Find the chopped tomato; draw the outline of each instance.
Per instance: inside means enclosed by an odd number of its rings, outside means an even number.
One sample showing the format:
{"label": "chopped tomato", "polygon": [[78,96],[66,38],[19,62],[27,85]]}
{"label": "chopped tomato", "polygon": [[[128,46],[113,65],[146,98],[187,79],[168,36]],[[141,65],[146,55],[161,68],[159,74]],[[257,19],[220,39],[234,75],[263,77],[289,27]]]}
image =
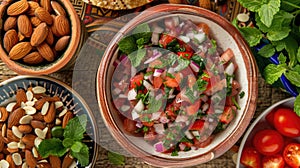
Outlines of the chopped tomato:
{"label": "chopped tomato", "polygon": [[203,120],[195,120],[193,124],[189,129],[190,130],[197,130],[198,131],[202,129],[204,125],[205,121]]}
{"label": "chopped tomato", "polygon": [[163,79],[160,77],[154,77],[153,82],[153,87],[156,88],[160,88],[163,82]]}
{"label": "chopped tomato", "polygon": [[186,147],[190,148],[194,145],[190,142],[180,142],[183,143]]}
{"label": "chopped tomato", "polygon": [[130,89],[135,88],[138,86],[141,86],[144,78],[144,74],[140,74],[138,75],[137,75],[132,78],[131,77],[130,84]]}
{"label": "chopped tomato", "polygon": [[198,24],[197,25],[198,29],[202,31],[207,35],[209,35],[210,30],[209,26],[205,23],[200,23]]}
{"label": "chopped tomato", "polygon": [[193,55],[193,52],[190,52],[186,51],[184,52],[177,52],[177,54],[178,56],[186,59],[190,59]]}
{"label": "chopped tomato", "polygon": [[275,155],[267,156],[263,157],[262,162],[262,164],[263,168],[284,168],[285,163],[283,157],[281,155],[277,154]]}
{"label": "chopped tomato", "polygon": [[195,138],[193,139],[195,147],[199,148],[203,148],[209,145],[209,143],[210,145],[214,137],[212,136],[208,136],[210,137],[206,137],[206,139],[200,142],[199,140]]}
{"label": "chopped tomato", "polygon": [[125,120],[124,118],[124,124],[123,122],[124,128],[127,132],[134,133],[135,132],[137,128],[136,125],[136,121],[134,121],[130,119],[126,118]]}
{"label": "chopped tomato", "polygon": [[236,107],[235,109],[233,105],[232,107],[226,106],[224,109],[224,111],[220,117],[220,122],[224,123],[225,124],[229,124],[234,118],[236,114]]}
{"label": "chopped tomato", "polygon": [[287,145],[284,150],[283,155],[284,159],[287,164],[293,168],[299,168],[300,166],[300,144],[298,143],[292,143],[288,145]]}
{"label": "chopped tomato", "polygon": [[177,82],[178,83],[180,83],[183,77],[182,73],[178,72],[180,73],[177,73],[174,75]]}
{"label": "chopped tomato", "polygon": [[226,99],[225,106],[233,106],[234,104],[232,100],[233,97],[231,96],[227,96]]}
{"label": "chopped tomato", "polygon": [[159,44],[164,48],[166,48],[168,44],[172,42],[174,40],[176,40],[175,37],[171,36],[167,34],[162,34],[160,40],[159,39]]}
{"label": "chopped tomato", "polygon": [[223,61],[221,62],[225,64],[226,63],[232,59],[234,55],[233,51],[229,48],[221,55],[220,60]]}
{"label": "chopped tomato", "polygon": [[148,122],[142,122],[143,125],[148,127],[152,127],[154,124],[154,122],[152,121]]}
{"label": "chopped tomato", "polygon": [[162,61],[161,61],[158,59],[157,59],[153,61],[149,64],[149,67],[154,68],[155,66],[162,65]]}
{"label": "chopped tomato", "polygon": [[156,136],[154,132],[147,132],[149,133],[145,133],[144,136],[144,140],[148,141],[152,141],[156,139]]}
{"label": "chopped tomato", "polygon": [[240,162],[245,166],[249,168],[259,168],[263,167],[261,165],[261,156],[260,154],[255,148],[251,147],[247,147],[243,149]]}
{"label": "chopped tomato", "polygon": [[176,79],[170,77],[166,77],[166,82],[165,80],[164,84],[169,87],[174,88],[179,86],[178,81],[177,83]]}
{"label": "chopped tomato", "polygon": [[183,51],[190,52],[194,52],[194,50],[191,46],[191,45],[188,44],[180,40],[179,39],[179,43],[180,47],[186,49]]}
{"label": "chopped tomato", "polygon": [[193,115],[197,113],[200,107],[200,100],[198,100],[194,102],[195,103],[191,105],[186,108],[186,111],[188,115]]}

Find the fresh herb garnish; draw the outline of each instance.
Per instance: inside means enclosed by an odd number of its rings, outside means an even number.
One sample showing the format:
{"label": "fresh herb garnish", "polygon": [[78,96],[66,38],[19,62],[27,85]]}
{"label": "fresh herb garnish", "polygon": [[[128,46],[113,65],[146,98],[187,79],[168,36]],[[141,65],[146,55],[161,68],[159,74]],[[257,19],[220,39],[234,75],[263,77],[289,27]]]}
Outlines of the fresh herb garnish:
{"label": "fresh herb garnish", "polygon": [[241,99],[245,96],[245,92],[243,90],[239,95],[240,99]]}
{"label": "fresh herb garnish", "polygon": [[131,62],[132,66],[137,67],[140,65],[143,59],[146,55],[146,49],[142,48],[140,49],[139,49],[136,51],[129,54],[128,57]]}
{"label": "fresh herb garnish", "polygon": [[83,135],[86,131],[87,117],[86,115],[81,115],[75,117],[69,121],[64,131],[63,135],[63,139],[56,138],[46,139],[42,141],[38,147],[38,150],[41,156],[44,158],[48,157],[50,155],[61,157],[67,153],[69,150],[71,155],[72,156],[77,159],[79,163],[83,166],[87,166],[89,163],[89,150],[87,145],[81,142],[84,137]]}
{"label": "fresh herb garnish", "polygon": [[111,164],[112,163],[114,165],[125,165],[125,158],[124,156],[114,152],[109,151],[108,154],[108,158]]}
{"label": "fresh herb garnish", "polygon": [[185,92],[185,94],[189,99],[191,102],[192,103],[194,103],[198,98],[198,93],[197,91],[197,95],[194,95],[193,89],[192,91],[190,88],[187,88]]}
{"label": "fresh herb garnish", "polygon": [[177,72],[181,71],[189,66],[190,62],[190,60],[183,58],[178,58],[178,66],[175,67],[175,71]]}

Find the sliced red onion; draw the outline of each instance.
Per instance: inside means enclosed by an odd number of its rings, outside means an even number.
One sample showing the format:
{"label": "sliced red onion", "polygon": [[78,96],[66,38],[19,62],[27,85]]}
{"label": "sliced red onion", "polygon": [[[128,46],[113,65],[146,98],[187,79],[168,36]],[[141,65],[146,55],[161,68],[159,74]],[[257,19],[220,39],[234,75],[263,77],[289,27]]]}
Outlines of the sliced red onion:
{"label": "sliced red onion", "polygon": [[164,147],[162,142],[160,141],[161,142],[156,142],[158,143],[154,144],[154,149],[155,147],[156,152],[163,152],[164,151]]}
{"label": "sliced red onion", "polygon": [[165,116],[161,116],[163,117],[160,117],[159,121],[164,124],[169,122],[169,119]]}
{"label": "sliced red onion", "polygon": [[206,36],[205,33],[197,33],[199,34],[195,34],[195,36],[194,36],[197,41],[201,44],[202,43],[206,40]]}
{"label": "sliced red onion", "polygon": [[136,127],[141,128],[143,127],[143,124],[141,122],[137,122],[136,125]]}
{"label": "sliced red onion", "polygon": [[154,52],[156,50],[153,50],[153,55],[154,56],[152,56],[147,60],[143,63],[146,64],[148,64],[152,62],[162,56],[162,53],[158,51],[156,52]]}
{"label": "sliced red onion", "polygon": [[151,120],[151,121],[158,120],[162,112],[154,112],[156,113],[152,113]]}
{"label": "sliced red onion", "polygon": [[145,108],[144,104],[143,104],[142,100],[139,100],[137,104],[135,105],[134,110],[135,111],[139,113],[143,111]]}
{"label": "sliced red onion", "polygon": [[165,71],[162,69],[155,69],[153,76],[156,77],[162,76],[160,75]]}
{"label": "sliced red onion", "polygon": [[191,60],[190,62],[190,66],[193,71],[195,72],[199,72],[200,70],[200,66],[198,64]]}
{"label": "sliced red onion", "polygon": [[188,117],[184,115],[178,115],[175,120],[175,122],[179,123],[180,122],[186,122],[188,119]]}
{"label": "sliced red onion", "polygon": [[164,134],[165,128],[164,130],[164,126],[161,122],[160,124],[154,124],[153,126],[155,130],[156,133],[160,134]]}
{"label": "sliced red onion", "polygon": [[141,116],[133,109],[131,113],[133,121],[134,120],[135,120],[139,118]]}
{"label": "sliced red onion", "polygon": [[123,54],[121,55],[120,55],[119,59],[121,62],[129,57],[126,56],[128,55]]}
{"label": "sliced red onion", "polygon": [[131,66],[131,77],[134,77],[136,74],[137,73],[137,69],[135,67]]}
{"label": "sliced red onion", "polygon": [[144,80],[143,79],[143,84],[147,90],[153,90],[154,88],[153,87],[148,81]]}
{"label": "sliced red onion", "polygon": [[185,134],[188,139],[193,139],[194,137],[191,133],[190,131],[185,131]]}
{"label": "sliced red onion", "polygon": [[184,143],[180,143],[179,146],[180,150],[183,151],[185,150],[186,146]]}
{"label": "sliced red onion", "polygon": [[121,111],[125,112],[129,110],[130,108],[130,106],[126,105],[122,105],[121,107]]}
{"label": "sliced red onion", "polygon": [[116,60],[113,62],[113,66],[117,67],[119,65],[120,61],[121,60]]}
{"label": "sliced red onion", "polygon": [[128,93],[128,97],[127,95],[128,100],[135,100],[137,95],[137,91],[136,93],[135,89],[131,89]]}
{"label": "sliced red onion", "polygon": [[202,106],[202,111],[205,112],[208,110],[209,106],[209,104],[208,103],[204,103]]}
{"label": "sliced red onion", "polygon": [[225,73],[228,75],[233,75],[234,71],[235,71],[235,67],[233,63],[231,61],[229,64],[225,69]]}
{"label": "sliced red onion", "polygon": [[181,39],[183,42],[188,43],[190,42],[190,38],[186,36],[181,35],[180,34],[179,39]]}

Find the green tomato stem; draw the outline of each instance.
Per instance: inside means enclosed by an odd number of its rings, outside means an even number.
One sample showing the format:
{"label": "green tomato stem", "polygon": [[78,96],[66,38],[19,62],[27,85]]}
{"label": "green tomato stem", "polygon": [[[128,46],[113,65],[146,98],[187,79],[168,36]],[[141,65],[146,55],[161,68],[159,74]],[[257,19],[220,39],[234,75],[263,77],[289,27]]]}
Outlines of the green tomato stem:
{"label": "green tomato stem", "polygon": [[300,9],[300,6],[299,6],[287,1],[283,1],[281,2],[287,5],[289,5],[296,8]]}

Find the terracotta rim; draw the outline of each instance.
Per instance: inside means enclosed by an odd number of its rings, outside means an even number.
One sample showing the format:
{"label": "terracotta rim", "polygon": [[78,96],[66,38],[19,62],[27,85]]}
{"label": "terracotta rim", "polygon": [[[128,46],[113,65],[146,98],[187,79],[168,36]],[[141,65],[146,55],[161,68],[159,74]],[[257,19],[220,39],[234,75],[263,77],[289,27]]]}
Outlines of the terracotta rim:
{"label": "terracotta rim", "polygon": [[[162,167],[182,167],[191,166],[207,162],[223,154],[235,144],[244,132],[253,116],[256,108],[256,100],[258,93],[258,81],[257,72],[258,72],[256,63],[250,49],[236,28],[224,18],[208,10],[194,6],[167,4],[163,4],[161,5],[155,6],[146,10],[132,20],[122,28],[118,34],[112,40],[105,52],[97,73],[97,96],[99,105],[104,122],[116,140],[121,146],[126,147],[126,150],[135,156],[140,157],[144,161],[151,165]],[[202,17],[210,20],[224,28],[232,37],[236,42],[245,62],[247,70],[247,77],[249,82],[248,87],[249,96],[246,105],[245,110],[248,113],[243,113],[240,120],[231,134],[222,142],[213,149],[205,154],[189,158],[179,159],[168,159],[157,156],[150,155],[130,142],[124,135],[120,134],[120,130],[114,121],[109,109],[106,88],[107,71],[111,57],[116,49],[118,41],[119,41],[124,33],[141,23],[152,19],[158,16],[163,12],[167,12],[173,14],[179,13],[184,14],[190,14]]]}
{"label": "terracotta rim", "polygon": [[[66,10],[67,14],[69,15],[71,27],[71,39],[69,45],[67,49],[58,60],[48,67],[48,66],[45,67],[41,66],[41,69],[34,68],[30,69],[22,66],[17,63],[14,61],[10,60],[6,52],[3,47],[1,41],[0,50],[0,57],[5,64],[12,70],[18,73],[18,74],[35,75],[44,75],[52,73],[57,71],[61,69],[68,64],[70,60],[74,57],[77,49],[79,45],[81,33],[81,23],[79,17],[76,12],[71,2],[66,0],[60,0]],[[6,6],[10,3],[12,2],[5,0],[0,4],[0,16],[3,17],[4,13],[6,10]],[[32,66],[27,66],[30,67]]]}

